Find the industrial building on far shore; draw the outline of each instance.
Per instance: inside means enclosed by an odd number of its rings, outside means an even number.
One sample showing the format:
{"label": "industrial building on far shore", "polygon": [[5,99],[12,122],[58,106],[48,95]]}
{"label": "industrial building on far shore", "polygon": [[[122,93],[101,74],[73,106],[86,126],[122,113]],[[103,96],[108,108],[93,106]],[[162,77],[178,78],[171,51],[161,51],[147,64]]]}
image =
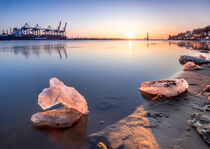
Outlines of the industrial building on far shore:
{"label": "industrial building on far shore", "polygon": [[11,31],[5,30],[7,31],[3,30],[2,33],[1,35],[0,33],[0,40],[63,40],[67,39],[66,32],[66,28],[67,24],[66,22],[64,26],[61,30],[61,21],[56,29],[54,29],[50,26],[49,26],[46,28],[41,28],[37,23],[37,25],[33,27],[27,24],[26,22],[24,26],[20,28],[15,28],[9,30]]}

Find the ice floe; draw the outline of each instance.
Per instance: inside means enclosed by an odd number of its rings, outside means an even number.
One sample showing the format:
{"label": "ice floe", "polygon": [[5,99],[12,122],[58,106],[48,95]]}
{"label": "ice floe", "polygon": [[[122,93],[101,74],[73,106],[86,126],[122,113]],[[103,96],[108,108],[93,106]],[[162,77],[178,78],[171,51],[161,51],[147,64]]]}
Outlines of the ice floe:
{"label": "ice floe", "polygon": [[77,91],[72,87],[65,86],[63,82],[62,82],[56,78],[51,78],[50,81],[50,87],[45,89],[39,94],[38,99],[38,104],[43,108],[41,109],[46,109],[50,108],[55,105],[60,104],[60,103],[64,105],[64,107],[57,109],[50,110],[42,112],[39,112],[32,115],[31,119],[36,126],[45,126],[62,128],[69,127],[78,120],[79,120],[82,115],[83,114],[87,114],[88,112],[88,108],[87,103],[84,97]]}
{"label": "ice floe", "polygon": [[140,91],[148,93],[154,95],[162,95],[168,97],[176,96],[184,92],[188,89],[188,84],[186,80],[184,79],[170,79],[166,80],[150,81],[143,82],[140,87],[139,89]]}
{"label": "ice floe", "polygon": [[39,94],[38,99],[38,103],[42,108],[43,109],[47,109],[51,107],[60,103],[61,103],[67,107],[69,108],[73,108],[77,110],[83,114],[87,114],[88,112],[88,108],[87,103],[85,99],[75,88],[66,86],[65,84],[56,78],[51,78],[50,81],[50,87],[45,89]]}

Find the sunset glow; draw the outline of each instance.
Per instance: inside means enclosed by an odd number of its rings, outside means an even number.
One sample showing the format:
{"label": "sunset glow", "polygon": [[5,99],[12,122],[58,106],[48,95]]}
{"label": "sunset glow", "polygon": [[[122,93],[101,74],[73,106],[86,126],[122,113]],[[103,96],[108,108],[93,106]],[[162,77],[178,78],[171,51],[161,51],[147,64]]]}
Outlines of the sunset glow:
{"label": "sunset glow", "polygon": [[126,33],[126,38],[129,39],[134,39],[135,37],[135,33],[131,32],[127,32],[129,33]]}
{"label": "sunset glow", "polygon": [[[103,1],[94,0],[90,1],[83,1],[79,0],[75,1],[69,0],[70,1],[62,0],[44,0],[46,1],[37,0],[35,4],[32,0],[22,0],[17,2],[9,0],[7,1],[1,1],[0,5],[5,7],[0,8],[0,17],[1,19],[0,28],[6,31],[15,26],[19,28],[23,26],[26,22],[31,26],[38,24],[43,28],[47,28],[50,24],[54,30],[58,27],[59,21],[62,21],[61,28],[62,30],[64,26],[64,22],[68,23],[66,30],[68,38],[76,38],[80,37],[93,38],[121,38],[132,39],[136,38],[141,39],[145,39],[148,32],[151,39],[167,39],[170,34],[173,35],[183,31],[191,30],[195,28],[203,27],[209,24],[210,20],[208,15],[210,11],[209,7],[210,1],[204,0],[191,0],[189,4],[189,0],[169,1],[162,0],[152,1],[125,1],[120,0],[110,1],[111,0]],[[47,7],[40,8],[40,4]],[[10,11],[6,10],[10,7]],[[34,8],[30,9],[31,5]]]}

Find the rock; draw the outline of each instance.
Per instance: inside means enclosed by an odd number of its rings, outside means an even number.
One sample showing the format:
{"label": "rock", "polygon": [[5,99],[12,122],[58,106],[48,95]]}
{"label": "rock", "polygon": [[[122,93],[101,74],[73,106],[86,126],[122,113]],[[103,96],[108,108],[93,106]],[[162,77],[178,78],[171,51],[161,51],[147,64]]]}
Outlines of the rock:
{"label": "rock", "polygon": [[167,97],[171,97],[176,96],[184,92],[188,89],[188,84],[186,80],[184,79],[168,79],[170,80],[165,80],[151,81],[143,82],[140,87],[139,90],[143,92],[145,92],[149,94],[155,95],[159,95]]}
{"label": "rock", "polygon": [[192,56],[191,56],[184,55],[180,56],[179,60],[181,64],[184,64],[188,62],[194,62],[194,63],[199,65],[204,64],[210,63],[210,61],[209,60],[205,60],[205,59]]}
{"label": "rock", "polygon": [[137,107],[136,111],[132,113],[132,114],[116,123],[107,127],[103,130],[99,132],[91,134],[90,133],[89,139],[92,144],[102,141],[106,143],[108,149],[109,148],[114,149],[118,148],[129,149],[159,149],[159,146],[154,137],[150,128],[155,126],[151,125],[149,119],[145,116],[146,112],[142,106],[138,106],[140,107]]}
{"label": "rock", "polygon": [[189,125],[191,125],[191,126],[196,128],[196,130],[202,137],[207,144],[210,144],[210,117],[206,115],[200,113],[196,113],[191,116],[191,120],[188,121]]}
{"label": "rock", "polygon": [[38,103],[42,108],[43,109],[47,109],[51,107],[60,103],[61,103],[67,107],[67,108],[71,108],[75,109],[83,114],[87,114],[88,112],[88,108],[87,103],[85,99],[79,92],[74,89],[76,88],[66,86],[63,82],[62,82],[56,78],[51,78],[50,81],[50,88],[47,88],[45,89],[39,94],[38,99]]}
{"label": "rock", "polygon": [[199,70],[202,68],[198,65],[197,65],[193,62],[188,62],[184,64],[184,70],[192,71],[193,70]]}
{"label": "rock", "polygon": [[55,127],[60,128],[71,127],[74,123],[78,121],[82,115],[81,113],[74,109],[64,108],[60,108],[62,109],[56,109],[50,110],[43,112],[39,112],[35,114],[32,115],[31,119],[33,122],[35,126],[39,126]]}

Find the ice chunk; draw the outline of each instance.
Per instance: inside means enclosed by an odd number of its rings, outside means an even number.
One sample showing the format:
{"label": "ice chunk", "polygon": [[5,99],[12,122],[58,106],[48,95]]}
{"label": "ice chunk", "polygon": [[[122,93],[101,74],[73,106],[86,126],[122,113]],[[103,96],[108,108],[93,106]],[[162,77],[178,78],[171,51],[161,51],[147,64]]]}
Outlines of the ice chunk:
{"label": "ice chunk", "polygon": [[190,70],[188,71],[194,70],[198,70],[202,68],[198,65],[197,65],[193,62],[188,62],[184,64],[184,70]]}
{"label": "ice chunk", "polygon": [[50,110],[43,112],[39,112],[35,114],[32,115],[31,119],[35,125],[35,126],[41,126],[56,127],[60,128],[71,127],[82,115],[81,113],[74,109],[64,108],[60,108],[62,109],[56,109]]}
{"label": "ice chunk", "polygon": [[201,54],[197,57],[200,58],[206,59],[206,56],[204,56]]}
{"label": "ice chunk", "polygon": [[66,86],[63,82],[62,82],[56,78],[51,78],[50,81],[50,87],[45,89],[39,94],[38,99],[38,103],[42,108],[43,109],[47,109],[51,107],[60,103],[69,108],[71,108],[75,109],[83,114],[87,114],[88,112],[88,108],[87,103],[85,99],[75,88]]}
{"label": "ice chunk", "polygon": [[170,80],[165,80],[151,81],[143,82],[140,87],[139,89],[140,91],[148,93],[154,95],[162,95],[168,97],[176,96],[186,91],[188,87],[188,84],[186,80],[184,79],[168,79]]}
{"label": "ice chunk", "polygon": [[182,55],[182,57],[181,55],[179,59],[180,63],[184,64],[188,62],[194,62],[194,63],[199,65],[204,64],[210,63],[210,61],[208,60],[206,60],[203,58],[196,57],[192,56]]}

